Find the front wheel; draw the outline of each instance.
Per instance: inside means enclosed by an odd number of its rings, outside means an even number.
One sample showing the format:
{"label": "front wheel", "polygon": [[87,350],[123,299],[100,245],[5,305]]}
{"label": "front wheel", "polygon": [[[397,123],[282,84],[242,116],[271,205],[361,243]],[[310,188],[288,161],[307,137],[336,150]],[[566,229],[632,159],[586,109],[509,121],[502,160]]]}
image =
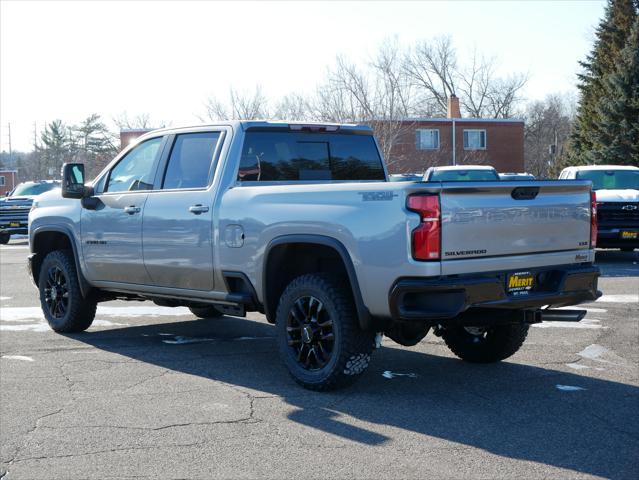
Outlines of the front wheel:
{"label": "front wheel", "polygon": [[0,236],[0,244],[8,244],[10,240],[11,235],[7,233],[1,233]]}
{"label": "front wheel", "polygon": [[491,363],[503,360],[511,356],[519,350],[526,338],[529,326],[525,324],[509,324],[490,327],[455,327],[444,330],[442,336],[446,344],[453,353],[463,360],[474,363]]}
{"label": "front wheel", "polygon": [[276,326],[278,333],[278,341],[281,357],[295,381],[307,389],[323,391],[339,388],[354,382],[367,369],[374,344],[374,333],[365,332],[360,329],[354,303],[349,287],[345,285],[334,276],[323,274],[307,274],[294,279],[285,290],[281,297],[276,316]]}
{"label": "front wheel", "polygon": [[87,298],[83,297],[80,288],[73,255],[70,250],[58,250],[48,254],[41,265],[38,284],[40,295],[41,306],[45,317],[51,328],[58,333],[67,333],[85,331],[92,323],[96,314],[97,303],[93,297]]}

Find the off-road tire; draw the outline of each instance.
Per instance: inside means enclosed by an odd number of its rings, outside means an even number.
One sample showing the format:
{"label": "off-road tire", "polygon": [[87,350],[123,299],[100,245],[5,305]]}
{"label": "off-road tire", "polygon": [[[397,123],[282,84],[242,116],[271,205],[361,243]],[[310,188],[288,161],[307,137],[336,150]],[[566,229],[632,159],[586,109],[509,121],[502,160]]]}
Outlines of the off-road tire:
{"label": "off-road tire", "polygon": [[[276,315],[276,325],[280,355],[294,380],[305,388],[317,391],[327,391],[350,385],[362,375],[368,366],[374,345],[374,332],[363,332],[359,326],[356,309],[349,286],[333,275],[325,274],[307,274],[296,278],[287,286],[280,299]],[[312,297],[322,303],[322,321],[330,318],[333,337],[330,354],[324,366],[314,369],[305,368],[302,361],[298,361],[294,347],[289,345],[290,337],[287,327],[296,301]],[[318,320],[321,314],[316,314]]]}
{"label": "off-road tire", "polygon": [[519,350],[527,337],[529,326],[525,324],[508,324],[488,328],[483,336],[474,335],[470,333],[463,327],[446,328],[442,336],[446,344],[453,353],[464,361],[475,363],[491,363],[503,360],[511,356]]}
{"label": "off-road tire", "polygon": [[217,318],[225,315],[215,307],[211,306],[206,306],[204,307],[189,307],[189,310],[197,317],[202,319],[213,318]]}
{"label": "off-road tire", "polygon": [[10,240],[11,235],[6,233],[2,233],[1,235],[0,233],[0,244],[8,244]]}
{"label": "off-road tire", "polygon": [[[41,305],[45,318],[53,330],[59,333],[81,332],[89,328],[95,318],[97,303],[93,296],[83,297],[80,288],[73,253],[69,250],[57,250],[48,254],[41,265],[38,283]],[[50,279],[49,275],[52,270],[61,272],[64,278],[65,289],[67,293],[64,313],[57,316],[52,313],[47,297],[52,292],[47,287],[47,283]]]}

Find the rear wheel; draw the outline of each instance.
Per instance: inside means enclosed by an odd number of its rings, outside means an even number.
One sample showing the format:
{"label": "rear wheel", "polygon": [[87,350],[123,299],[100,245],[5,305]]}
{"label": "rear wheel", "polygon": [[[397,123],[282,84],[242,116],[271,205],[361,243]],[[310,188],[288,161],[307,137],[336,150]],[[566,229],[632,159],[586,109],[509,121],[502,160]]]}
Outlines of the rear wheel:
{"label": "rear wheel", "polygon": [[359,327],[355,306],[349,287],[334,276],[323,274],[307,274],[294,279],[285,290],[280,300],[276,317],[276,327],[278,331],[278,340],[281,357],[295,381],[306,388],[321,391],[334,389],[353,383],[367,369],[374,344],[374,333],[362,331]]}
{"label": "rear wheel", "polygon": [[38,285],[39,286],[41,306],[45,317],[51,328],[55,331],[61,333],[67,333],[85,331],[92,323],[96,314],[97,302],[92,298],[84,298],[80,289],[73,255],[70,250],[58,250],[50,253],[46,256],[40,269]]}
{"label": "rear wheel", "polygon": [[455,355],[466,361],[476,363],[491,363],[503,360],[511,356],[519,350],[526,338],[530,326],[523,324],[510,324],[490,327],[455,327],[447,329],[443,332],[442,336],[446,344]]}
{"label": "rear wheel", "polygon": [[210,318],[215,318],[223,316],[223,313],[216,308],[212,306],[204,306],[202,307],[189,307],[189,310],[196,316],[203,319]]}
{"label": "rear wheel", "polygon": [[0,244],[8,244],[10,240],[11,235],[7,233],[3,233],[1,234],[0,235]]}

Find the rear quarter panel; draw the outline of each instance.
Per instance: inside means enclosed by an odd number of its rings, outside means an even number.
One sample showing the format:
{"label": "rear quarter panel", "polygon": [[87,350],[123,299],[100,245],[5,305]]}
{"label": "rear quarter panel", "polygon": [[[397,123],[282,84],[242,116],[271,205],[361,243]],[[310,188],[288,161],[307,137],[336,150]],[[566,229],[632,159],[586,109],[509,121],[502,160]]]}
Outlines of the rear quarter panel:
{"label": "rear quarter panel", "polygon": [[[217,234],[222,270],[240,271],[245,272],[255,287],[261,302],[263,293],[262,274],[267,246],[277,237],[293,234],[305,234],[331,237],[342,243],[350,255],[358,280],[364,302],[373,315],[388,315],[388,292],[395,279],[401,276],[435,276],[440,274],[440,262],[415,262],[411,257],[410,232],[419,224],[419,216],[405,210],[406,194],[411,191],[410,184],[375,182],[356,183],[304,184],[237,186],[226,191],[219,204],[219,228]],[[230,248],[225,245],[224,232],[231,225],[242,225],[245,237],[242,248]]]}

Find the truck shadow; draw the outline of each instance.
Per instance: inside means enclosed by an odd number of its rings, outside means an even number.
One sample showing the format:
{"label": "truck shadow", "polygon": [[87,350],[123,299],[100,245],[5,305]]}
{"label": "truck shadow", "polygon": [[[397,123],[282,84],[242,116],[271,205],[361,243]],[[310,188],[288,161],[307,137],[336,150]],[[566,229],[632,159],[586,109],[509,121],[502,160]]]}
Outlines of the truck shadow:
{"label": "truck shadow", "polygon": [[[226,383],[255,395],[280,397],[295,409],[287,415],[290,420],[351,441],[374,446],[397,440],[393,429],[402,429],[404,436],[418,434],[454,442],[460,446],[478,448],[499,456],[540,463],[587,474],[611,478],[631,478],[639,470],[639,390],[636,386],[544,368],[508,362],[489,365],[472,365],[453,359],[390,346],[377,350],[367,374],[352,388],[331,393],[315,393],[304,390],[291,380],[278,357],[273,327],[263,322],[225,317],[217,320],[201,320],[130,327],[91,332],[70,337],[100,349],[175,371]],[[340,417],[346,415],[358,422],[393,427],[370,429],[347,424]],[[414,374],[395,377],[386,372]],[[583,389],[560,389],[558,385]],[[474,455],[471,450],[460,455]]]}
{"label": "truck shadow", "polygon": [[600,268],[602,277],[639,277],[639,250],[632,252],[623,252],[619,250],[596,250],[595,264]]}

